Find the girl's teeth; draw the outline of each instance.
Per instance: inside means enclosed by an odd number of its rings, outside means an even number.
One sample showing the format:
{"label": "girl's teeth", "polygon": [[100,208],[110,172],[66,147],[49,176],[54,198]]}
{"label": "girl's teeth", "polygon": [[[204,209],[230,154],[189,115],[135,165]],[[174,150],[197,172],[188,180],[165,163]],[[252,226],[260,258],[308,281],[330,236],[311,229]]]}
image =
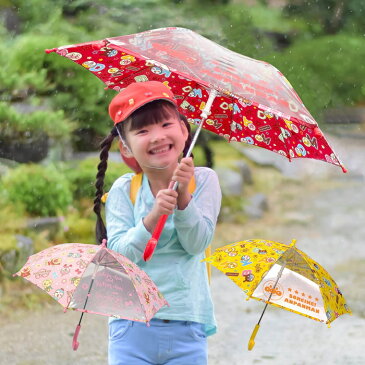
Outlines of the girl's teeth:
{"label": "girl's teeth", "polygon": [[159,149],[155,149],[151,151],[152,153],[157,154],[155,153],[160,153],[165,152],[169,150],[169,147],[164,147],[166,148]]}

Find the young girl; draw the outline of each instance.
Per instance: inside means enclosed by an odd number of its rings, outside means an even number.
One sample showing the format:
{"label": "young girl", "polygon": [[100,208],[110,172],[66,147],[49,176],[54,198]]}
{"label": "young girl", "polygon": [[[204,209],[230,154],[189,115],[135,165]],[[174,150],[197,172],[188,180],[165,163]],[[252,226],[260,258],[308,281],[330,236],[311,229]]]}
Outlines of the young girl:
{"label": "young girl", "polygon": [[[180,158],[188,150],[191,140],[189,123],[178,113],[175,99],[169,88],[157,81],[130,84],[113,99],[109,107],[109,113],[115,125],[110,134],[101,144],[101,151],[96,184],[97,189],[94,208],[97,215],[96,237],[100,243],[104,238],[108,238],[108,247],[128,257],[150,276],[169,303],[169,307],[163,307],[151,321],[149,327],[143,323],[111,318],[109,326],[109,365],[126,364],[165,364],[200,365],[207,364],[207,336],[215,333],[216,326],[205,264],[200,262],[204,257],[204,252],[212,240],[221,203],[221,193],[217,176],[213,170],[201,167],[195,169],[192,158]],[[115,137],[119,137],[122,142],[121,154],[128,160],[135,159],[135,164],[143,173],[142,182],[133,205],[130,198],[131,173],[118,178],[109,192],[106,204],[106,230],[100,212],[104,176],[107,166],[108,151]],[[144,250],[158,219],[163,214],[169,215],[152,259],[145,263],[142,258]],[[196,187],[191,195],[188,186],[194,177]],[[177,191],[169,189],[171,180],[179,183]]]}

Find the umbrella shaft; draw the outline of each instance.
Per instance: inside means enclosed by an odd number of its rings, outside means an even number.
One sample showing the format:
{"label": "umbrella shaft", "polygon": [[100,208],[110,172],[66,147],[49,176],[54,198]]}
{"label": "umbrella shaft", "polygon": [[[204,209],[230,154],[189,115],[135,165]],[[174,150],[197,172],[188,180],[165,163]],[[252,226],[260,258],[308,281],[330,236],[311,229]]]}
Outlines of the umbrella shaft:
{"label": "umbrella shaft", "polygon": [[284,269],[286,265],[284,264],[281,268],[277,276],[277,277],[276,281],[271,291],[267,301],[266,302],[265,306],[259,320],[257,324],[260,325],[260,323],[262,319],[268,305],[274,291],[274,290],[276,287]]}
{"label": "umbrella shaft", "polygon": [[[195,133],[186,155],[183,157],[190,157],[193,149],[195,145],[202,128],[205,121],[207,117],[210,112],[211,107],[214,100],[217,95],[217,91],[214,89],[210,89],[208,100],[203,111],[202,110],[201,118],[202,118],[200,123]],[[178,186],[178,182],[175,182],[172,188],[172,189],[176,191]]]}
{"label": "umbrella shaft", "polygon": [[[100,265],[100,263],[99,261],[95,267],[93,274],[88,291],[83,308],[84,309],[85,309],[88,301],[89,296],[91,292],[95,277],[97,272]],[[81,325],[81,323],[83,316],[84,312],[82,312],[79,322],[79,325]]]}

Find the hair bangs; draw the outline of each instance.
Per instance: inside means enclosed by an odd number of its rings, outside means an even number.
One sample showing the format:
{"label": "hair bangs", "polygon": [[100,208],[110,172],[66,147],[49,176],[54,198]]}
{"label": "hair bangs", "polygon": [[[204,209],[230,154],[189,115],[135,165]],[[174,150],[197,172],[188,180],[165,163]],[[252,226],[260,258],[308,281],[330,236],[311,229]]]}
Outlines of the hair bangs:
{"label": "hair bangs", "polygon": [[160,122],[168,119],[172,117],[179,117],[179,114],[175,106],[171,103],[167,101],[163,100],[157,100],[146,104],[137,110],[130,116],[131,122],[129,126],[129,130],[134,130],[139,129],[152,124],[156,124]]}

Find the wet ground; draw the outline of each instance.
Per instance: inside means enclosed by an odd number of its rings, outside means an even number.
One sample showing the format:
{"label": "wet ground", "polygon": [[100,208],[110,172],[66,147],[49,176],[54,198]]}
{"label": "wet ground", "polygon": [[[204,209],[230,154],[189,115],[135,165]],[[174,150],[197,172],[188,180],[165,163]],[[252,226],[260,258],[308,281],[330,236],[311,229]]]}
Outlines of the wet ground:
{"label": "wet ground", "polygon": [[[264,238],[288,243],[296,237],[298,247],[326,268],[338,284],[354,314],[342,316],[333,322],[330,329],[325,325],[277,308],[269,307],[263,319],[253,352],[247,350],[248,340],[263,308],[263,304],[252,300],[246,301],[243,294],[231,281],[213,269],[212,289],[219,332],[209,340],[209,365],[269,364],[292,365],[333,364],[350,365],[365,364],[364,342],[365,338],[365,291],[364,287],[365,259],[365,138],[332,138],[332,142],[350,173],[344,174],[336,167],[314,161],[296,161],[290,164],[291,190],[281,198],[286,210],[282,212],[272,206],[267,214],[280,214],[280,219],[265,219],[253,222],[252,226],[265,224],[265,228],[260,230],[260,237],[245,236],[245,226],[240,227],[242,239],[255,238]],[[71,350],[72,335],[80,314],[68,312],[64,314],[58,305],[54,304],[40,311],[25,313],[14,313],[11,319],[0,319],[0,365],[63,365],[68,364],[87,365],[106,364],[107,352],[107,321],[104,317],[88,315],[84,317],[82,329],[79,338],[80,346],[77,352]],[[295,180],[302,187],[295,189]],[[250,234],[255,231],[246,226]],[[287,168],[283,161],[283,171]]]}

